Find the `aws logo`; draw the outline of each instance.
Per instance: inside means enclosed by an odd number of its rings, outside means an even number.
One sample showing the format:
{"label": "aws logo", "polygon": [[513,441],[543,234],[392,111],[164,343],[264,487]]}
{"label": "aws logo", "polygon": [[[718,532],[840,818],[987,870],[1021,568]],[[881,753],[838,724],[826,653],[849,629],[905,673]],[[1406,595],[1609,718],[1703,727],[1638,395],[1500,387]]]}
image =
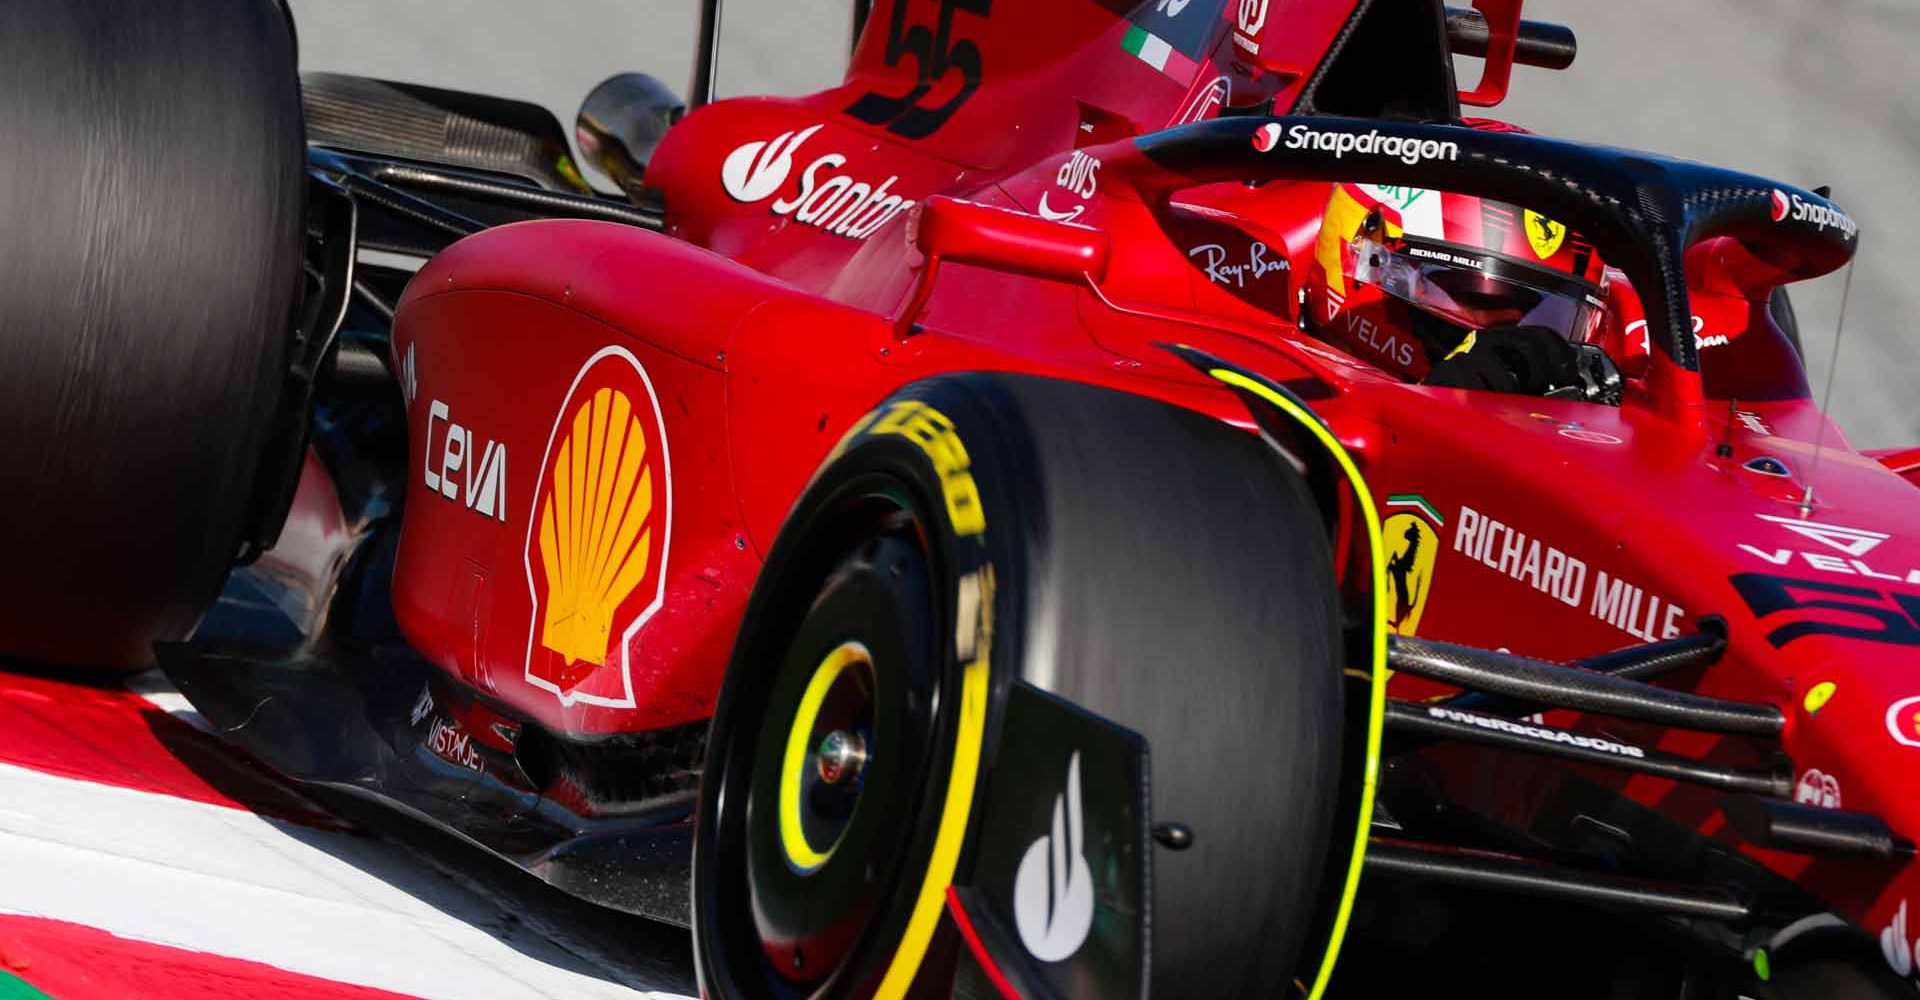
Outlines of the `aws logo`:
{"label": "aws logo", "polygon": [[533,606],[525,674],[528,684],[553,692],[563,704],[583,703],[627,708],[635,705],[629,663],[636,634],[663,603],[671,519],[670,461],[659,406],[646,371],[629,351],[609,346],[584,364],[556,418],[543,459],[525,546],[525,563]]}

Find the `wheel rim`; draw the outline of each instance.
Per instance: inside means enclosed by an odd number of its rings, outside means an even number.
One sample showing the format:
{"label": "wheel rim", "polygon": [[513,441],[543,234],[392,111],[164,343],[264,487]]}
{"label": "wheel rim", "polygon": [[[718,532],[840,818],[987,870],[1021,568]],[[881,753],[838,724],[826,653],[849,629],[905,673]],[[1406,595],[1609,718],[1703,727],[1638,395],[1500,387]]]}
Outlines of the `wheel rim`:
{"label": "wheel rim", "polygon": [[847,761],[856,755],[853,746],[858,745],[859,771],[864,771],[875,720],[873,663],[871,651],[861,642],[848,640],[833,649],[818,665],[804,692],[789,729],[780,776],[779,835],[786,859],[797,873],[810,873],[826,863],[838,848],[860,799],[862,774],[847,769]]}
{"label": "wheel rim", "polygon": [[766,678],[764,710],[753,724],[758,739],[742,746],[751,771],[736,784],[745,807],[732,812],[745,861],[736,901],[749,917],[734,923],[735,953],[761,968],[752,978],[777,997],[841,995],[849,990],[872,947],[870,927],[888,911],[902,871],[920,846],[899,832],[911,829],[922,807],[936,740],[937,629],[930,563],[918,524],[899,504],[842,536],[841,556],[821,577]]}

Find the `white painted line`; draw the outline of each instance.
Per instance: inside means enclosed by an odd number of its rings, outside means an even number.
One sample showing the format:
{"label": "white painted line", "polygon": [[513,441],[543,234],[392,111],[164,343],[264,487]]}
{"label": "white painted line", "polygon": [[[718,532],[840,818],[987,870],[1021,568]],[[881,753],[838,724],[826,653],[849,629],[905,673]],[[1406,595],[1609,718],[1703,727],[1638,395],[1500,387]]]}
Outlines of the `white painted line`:
{"label": "white painted line", "polygon": [[206,732],[213,732],[211,725],[178,690],[174,688],[157,667],[128,678],[125,684],[127,689],[173,717]]}
{"label": "white painted line", "polygon": [[366,265],[406,271],[410,273],[419,271],[427,263],[428,258],[405,254],[364,248],[357,251],[357,261]]}
{"label": "white painted line", "polygon": [[593,966],[515,921],[394,845],[372,838],[312,829],[226,808],[0,765],[0,912],[57,919],[96,927],[124,937],[263,963],[297,973],[435,1000],[636,1000],[665,997],[628,988],[595,976]]}

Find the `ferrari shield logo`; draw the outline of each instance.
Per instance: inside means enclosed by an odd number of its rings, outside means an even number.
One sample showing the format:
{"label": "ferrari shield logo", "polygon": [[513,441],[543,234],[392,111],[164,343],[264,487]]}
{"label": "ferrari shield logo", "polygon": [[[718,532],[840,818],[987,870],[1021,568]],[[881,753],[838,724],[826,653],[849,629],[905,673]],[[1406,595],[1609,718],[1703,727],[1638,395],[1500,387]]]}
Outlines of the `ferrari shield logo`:
{"label": "ferrari shield logo", "polygon": [[1388,627],[1392,632],[1402,635],[1415,635],[1428,598],[1438,550],[1436,531],[1428,521],[1415,513],[1398,513],[1387,518],[1383,527],[1386,555],[1386,572],[1391,603],[1387,612]]}
{"label": "ferrari shield logo", "polygon": [[1525,227],[1529,245],[1537,256],[1543,260],[1549,259],[1561,249],[1566,236],[1566,227],[1531,210],[1525,210],[1524,215]]}
{"label": "ferrari shield logo", "polygon": [[526,667],[527,682],[556,694],[564,705],[578,702],[627,708],[635,705],[628,662],[640,628],[662,604],[671,525],[670,468],[659,407],[644,369],[629,351],[611,346],[588,359],[558,412],[543,461],[526,541],[525,560],[534,607]]}

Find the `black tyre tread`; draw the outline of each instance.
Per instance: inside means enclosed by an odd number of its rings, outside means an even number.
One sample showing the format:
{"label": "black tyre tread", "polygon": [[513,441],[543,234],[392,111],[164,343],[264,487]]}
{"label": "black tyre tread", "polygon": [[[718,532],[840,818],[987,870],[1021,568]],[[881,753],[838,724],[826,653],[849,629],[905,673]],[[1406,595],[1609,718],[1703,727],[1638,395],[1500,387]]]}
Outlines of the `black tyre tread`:
{"label": "black tyre tread", "polygon": [[0,546],[11,568],[0,588],[0,653],[52,661],[123,666],[147,662],[152,640],[185,636],[211,599],[232,556],[267,425],[283,381],[303,245],[304,145],[293,41],[278,0],[10,0],[0,13],[0,321]]}
{"label": "black tyre tread", "polygon": [[1042,481],[1045,559],[1029,582],[1032,607],[1053,647],[1027,654],[1052,660],[1053,691],[1143,734],[1150,741],[1152,819],[1185,823],[1196,832],[1192,849],[1154,854],[1153,994],[1167,996],[1278,996],[1299,961],[1297,950],[1324,868],[1341,758],[1342,694],[1332,552],[1306,484],[1258,439],[1203,415],[1115,392],[1011,377],[1005,381],[1032,437]]}

